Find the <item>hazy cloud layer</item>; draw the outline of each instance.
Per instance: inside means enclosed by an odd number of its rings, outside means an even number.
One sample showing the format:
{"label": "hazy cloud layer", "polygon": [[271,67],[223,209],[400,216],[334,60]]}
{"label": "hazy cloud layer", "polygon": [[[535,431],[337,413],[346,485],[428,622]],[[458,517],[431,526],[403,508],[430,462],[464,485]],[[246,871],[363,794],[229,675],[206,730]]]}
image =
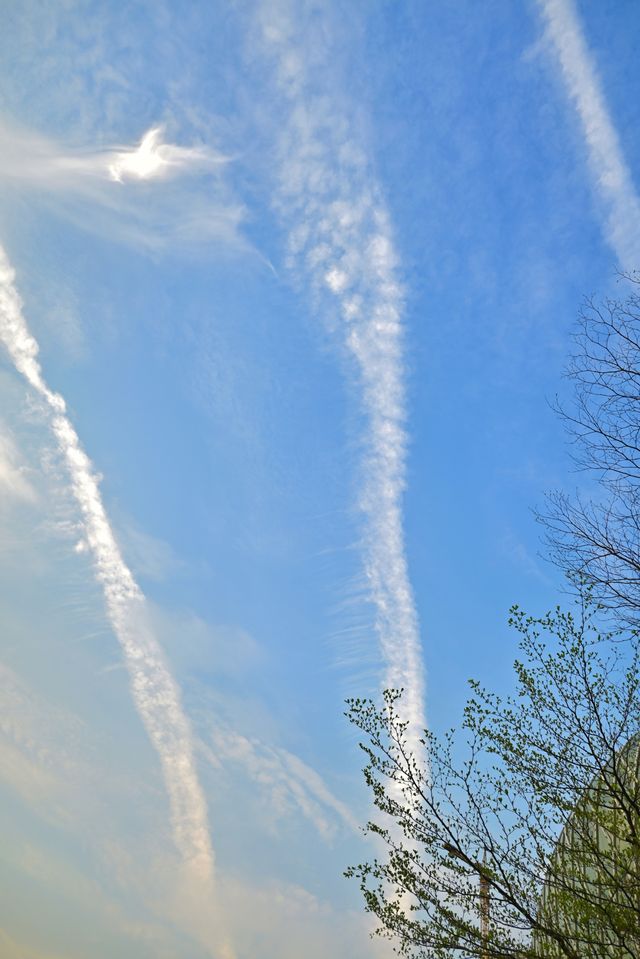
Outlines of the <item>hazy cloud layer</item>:
{"label": "hazy cloud layer", "polygon": [[5,496],[14,499],[33,502],[36,497],[36,493],[28,478],[28,473],[25,465],[21,463],[19,453],[15,443],[7,427],[0,420],[0,488]]}

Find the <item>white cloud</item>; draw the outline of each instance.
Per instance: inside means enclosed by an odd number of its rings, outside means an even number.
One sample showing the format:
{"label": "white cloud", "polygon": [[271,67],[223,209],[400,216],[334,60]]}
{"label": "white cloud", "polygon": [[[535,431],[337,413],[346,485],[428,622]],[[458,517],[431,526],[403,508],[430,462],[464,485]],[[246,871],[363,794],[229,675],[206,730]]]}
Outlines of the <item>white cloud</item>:
{"label": "white cloud", "polygon": [[258,956],[262,959],[325,959],[326,955],[348,956],[352,959],[389,959],[393,954],[391,945],[379,939],[370,940],[372,925],[369,919],[359,912],[333,908],[331,904],[300,885],[271,881],[263,886],[227,877],[221,892],[226,913],[234,931],[240,953],[245,956]]}
{"label": "white cloud", "polygon": [[231,676],[246,678],[247,672],[258,667],[264,660],[264,651],[250,634],[236,626],[212,625],[191,611],[169,611],[149,602],[154,630],[159,637],[170,661],[174,672],[183,682],[189,682],[198,677],[214,675],[227,678]]}
{"label": "white cloud", "polygon": [[347,805],[333,794],[317,771],[301,760],[298,756],[280,748],[278,752],[285,768],[311,796],[330,810],[352,831],[356,833],[360,833],[360,826]]}
{"label": "white cloud", "polygon": [[38,344],[29,332],[15,284],[14,273],[4,252],[0,247],[0,336],[16,368],[44,402],[50,416],[51,428],[67,467],[72,489],[83,520],[83,538],[89,548],[96,576],[102,587],[108,616],[122,649],[129,674],[134,703],[159,758],[170,803],[174,836],[187,870],[211,896],[214,864],[209,834],[206,805],[195,767],[190,727],[181,705],[180,693],[150,625],[144,597],[122,557],[103,504],[95,472],[66,413],[66,404],[61,395],[50,390],[43,377],[38,358]]}
{"label": "white cloud", "polygon": [[336,837],[338,825],[354,833],[359,833],[359,825],[347,805],[335,797],[320,775],[298,757],[281,747],[267,745],[255,737],[250,738],[228,727],[218,725],[211,734],[212,751],[204,742],[202,746],[203,753],[213,766],[219,768],[221,763],[232,763],[240,766],[261,789],[261,802],[277,820],[289,820],[291,813],[296,811],[309,821],[323,838],[330,841]]}
{"label": "white cloud", "polygon": [[112,181],[123,184],[128,180],[140,180],[171,179],[205,170],[212,171],[227,162],[227,158],[205,146],[186,147],[163,142],[163,127],[155,127],[146,132],[136,147],[114,147],[98,150],[71,150],[27,130],[20,130],[5,123],[0,126],[0,139],[3,149],[0,159],[0,177],[18,183],[24,182],[42,186],[49,190],[81,192],[91,183]]}
{"label": "white cloud", "polygon": [[35,490],[27,477],[27,469],[22,462],[14,440],[4,425],[0,421],[0,489],[5,497],[30,502],[34,502],[36,498]]}
{"label": "white cloud", "polygon": [[579,117],[586,143],[590,165],[597,189],[606,211],[605,235],[622,268],[629,271],[640,268],[640,203],[629,168],[625,160],[619,136],[609,112],[599,73],[586,41],[574,0],[537,0],[546,26],[546,31],[555,51],[567,90]]}
{"label": "white cloud", "polygon": [[[145,944],[155,955],[168,953],[163,949],[168,938],[167,930],[158,923],[132,918],[130,912],[131,904],[122,905],[106,894],[97,878],[29,842],[22,844],[14,866],[32,879],[37,886],[43,886],[49,896],[53,893],[72,903],[82,917],[89,916],[115,934],[116,940],[135,943],[139,948]],[[81,921],[78,924],[81,930],[85,923]]]}
{"label": "white cloud", "polygon": [[33,200],[39,200],[80,228],[126,242],[148,251],[158,251],[170,245],[174,251],[212,242],[231,248],[247,248],[239,232],[244,212],[242,205],[232,200],[222,177],[228,159],[208,145],[181,146],[163,141],[163,127],[155,127],[148,131],[137,146],[114,146],[98,150],[71,148],[0,120],[0,191],[5,188],[5,201],[20,191]]}
{"label": "white cloud", "polygon": [[164,581],[171,575],[175,575],[181,568],[183,564],[172,548],[169,543],[142,530],[131,520],[118,523],[119,539],[130,566],[138,576],[142,576],[160,582]]}
{"label": "white cloud", "polygon": [[152,819],[149,801],[156,787],[146,780],[141,783],[125,776],[109,762],[102,764],[96,756],[109,741],[109,737],[97,734],[69,709],[50,702],[11,668],[0,662],[0,781],[21,797],[25,805],[44,820],[60,828],[90,832],[95,840],[99,838],[114,807],[115,797],[126,807],[133,803],[141,805],[145,796],[146,820]]}
{"label": "white cloud", "polygon": [[[324,312],[340,314],[342,339],[351,359],[355,387],[359,392],[365,418],[359,506],[365,521],[363,550],[368,596],[375,608],[375,621],[385,665],[384,686],[405,687],[404,707],[416,731],[424,727],[423,668],[417,616],[408,572],[403,529],[402,500],[406,482],[406,426],[404,333],[403,324],[404,302],[390,220],[379,184],[370,169],[355,130],[353,109],[343,91],[325,93],[330,64],[325,61],[327,24],[313,34],[305,29],[307,9],[284,3],[263,5],[260,10],[261,50],[272,63],[285,112],[279,147],[280,166],[276,205],[289,231],[289,264],[295,275],[309,279],[315,298],[327,308]],[[334,307],[327,303],[327,296],[334,297]]]}
{"label": "white cloud", "polygon": [[[0,802],[7,788],[19,796],[23,807],[39,817],[41,825],[35,842],[30,817],[24,829],[21,814],[15,815],[0,857],[0,868],[29,876],[43,899],[61,896],[64,915],[82,917],[74,931],[74,941],[83,942],[84,925],[99,922],[118,940],[147,947],[125,955],[175,956],[180,950],[172,940],[185,934],[219,959],[232,954],[220,942],[221,921],[209,885],[176,855],[164,823],[155,780],[137,753],[132,776],[132,758],[124,748],[122,766],[110,753],[113,741],[64,707],[55,706],[12,670],[0,663]],[[50,837],[66,836],[63,855],[53,853]],[[79,862],[73,854],[78,842],[84,850]]]}
{"label": "white cloud", "polygon": [[33,691],[20,678],[14,671],[4,664],[0,662],[0,735],[8,743],[15,745],[40,764],[41,768],[57,768],[64,774],[69,775],[69,758],[58,750],[52,755],[43,735],[47,728],[56,730],[60,735],[60,739],[70,745],[77,742],[80,726],[79,722],[60,710],[49,709],[45,712],[37,701]]}
{"label": "white cloud", "polygon": [[137,148],[116,151],[112,159],[107,159],[109,175],[114,181],[122,183],[128,179],[151,179],[171,177],[199,167],[205,169],[219,163],[224,162],[226,158],[215,154],[210,150],[204,147],[187,148],[162,142],[161,138],[163,131],[161,127],[154,127],[145,134]]}

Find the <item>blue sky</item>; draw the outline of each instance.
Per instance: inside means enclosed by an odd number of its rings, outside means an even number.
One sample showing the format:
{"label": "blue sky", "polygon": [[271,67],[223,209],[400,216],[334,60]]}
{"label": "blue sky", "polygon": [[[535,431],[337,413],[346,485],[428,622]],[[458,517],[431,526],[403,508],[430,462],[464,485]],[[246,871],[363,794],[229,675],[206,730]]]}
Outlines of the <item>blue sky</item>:
{"label": "blue sky", "polygon": [[2,617],[0,757],[0,952],[11,959],[153,957],[266,959],[386,957],[391,948],[371,938],[358,894],[341,876],[346,865],[371,853],[358,832],[369,811],[355,738],[342,716],[344,698],[401,683],[413,728],[457,723],[470,675],[507,690],[516,646],[504,623],[512,602],[538,613],[562,599],[562,578],[543,558],[532,510],[550,489],[584,482],[571,471],[562,431],[547,402],[558,392],[582,295],[621,293],[615,272],[639,265],[637,10],[632,2],[415,2],[98,3],[25,0],[5,7],[0,47],[0,328],[0,613]]}

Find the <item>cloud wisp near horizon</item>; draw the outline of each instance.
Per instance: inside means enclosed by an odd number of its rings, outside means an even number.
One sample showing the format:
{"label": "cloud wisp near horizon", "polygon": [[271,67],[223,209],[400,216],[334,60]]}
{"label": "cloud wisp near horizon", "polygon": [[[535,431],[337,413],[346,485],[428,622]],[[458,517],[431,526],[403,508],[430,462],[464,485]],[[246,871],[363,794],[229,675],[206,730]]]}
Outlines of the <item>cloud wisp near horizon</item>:
{"label": "cloud wisp near horizon", "polygon": [[559,63],[564,83],[578,115],[585,140],[589,162],[596,188],[605,209],[604,234],[624,271],[636,270],[640,261],[640,199],[633,181],[633,176],[625,158],[619,134],[610,113],[597,66],[588,45],[578,11],[574,0],[538,0],[538,6]]}
{"label": "cloud wisp near horizon", "polygon": [[344,108],[345,98],[333,96],[315,83],[325,73],[320,42],[311,57],[305,46],[312,43],[311,35],[303,36],[302,18],[294,18],[284,4],[260,8],[261,47],[272,63],[278,92],[285,105],[286,117],[278,146],[279,176],[275,205],[288,230],[288,264],[294,275],[307,281],[320,312],[331,313],[337,308],[342,344],[349,356],[354,383],[364,417],[358,508],[363,519],[363,552],[367,599],[372,605],[384,666],[383,687],[405,688],[404,708],[414,730],[425,727],[424,676],[418,620],[408,568],[403,531],[403,496],[406,484],[407,430],[403,315],[404,305],[391,223],[381,187],[372,171],[363,146],[350,129],[350,118]]}

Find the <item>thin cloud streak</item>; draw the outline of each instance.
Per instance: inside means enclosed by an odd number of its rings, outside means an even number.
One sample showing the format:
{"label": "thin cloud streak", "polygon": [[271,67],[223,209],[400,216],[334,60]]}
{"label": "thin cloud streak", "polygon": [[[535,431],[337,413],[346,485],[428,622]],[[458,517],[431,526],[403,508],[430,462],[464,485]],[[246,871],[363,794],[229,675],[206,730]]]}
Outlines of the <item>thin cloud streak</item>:
{"label": "thin cloud streak", "polygon": [[320,775],[297,756],[283,748],[262,743],[256,737],[248,738],[226,726],[220,725],[213,729],[210,739],[214,747],[213,752],[204,741],[199,745],[203,754],[216,769],[225,762],[239,764],[263,791],[262,801],[272,808],[277,817],[289,822],[293,810],[299,811],[326,840],[333,841],[336,831],[335,820],[355,834],[360,834],[361,827],[347,805],[334,795]]}
{"label": "thin cloud streak", "polygon": [[625,160],[619,137],[610,115],[595,62],[588,48],[574,0],[538,0],[538,4],[561,68],[563,79],[580,119],[596,186],[606,209],[605,235],[622,268],[629,271],[640,268],[640,203],[629,168]]}
{"label": "thin cloud streak", "polygon": [[15,284],[15,275],[4,250],[0,246],[0,336],[16,368],[46,404],[51,418],[51,427],[67,466],[73,491],[83,518],[83,537],[92,557],[97,578],[102,585],[108,617],[122,648],[129,673],[134,702],[160,761],[170,802],[174,839],[188,872],[201,886],[211,888],[214,860],[209,835],[206,805],[196,772],[190,726],[181,706],[179,690],[168,668],[162,651],[149,625],[144,597],[122,557],[103,505],[95,472],[68,417],[64,398],[50,389],[44,379],[38,357],[38,344],[29,331]]}
{"label": "thin cloud streak", "polygon": [[[375,608],[375,621],[385,666],[384,687],[405,688],[404,708],[414,728],[424,729],[424,683],[418,623],[405,552],[402,503],[406,482],[406,414],[403,316],[404,304],[390,222],[381,191],[352,130],[348,113],[342,107],[341,97],[324,95],[312,81],[322,81],[329,72],[329,63],[319,63],[322,53],[315,46],[311,57],[296,33],[300,10],[294,5],[290,16],[281,4],[261,8],[262,47],[273,61],[279,92],[285,100],[287,114],[280,147],[281,173],[276,204],[289,230],[289,265],[295,275],[307,277],[319,302],[332,296],[339,315],[339,331],[355,369],[366,424],[363,438],[362,482],[358,505],[364,518],[364,561],[368,595]],[[315,74],[307,65],[315,58]]]}

